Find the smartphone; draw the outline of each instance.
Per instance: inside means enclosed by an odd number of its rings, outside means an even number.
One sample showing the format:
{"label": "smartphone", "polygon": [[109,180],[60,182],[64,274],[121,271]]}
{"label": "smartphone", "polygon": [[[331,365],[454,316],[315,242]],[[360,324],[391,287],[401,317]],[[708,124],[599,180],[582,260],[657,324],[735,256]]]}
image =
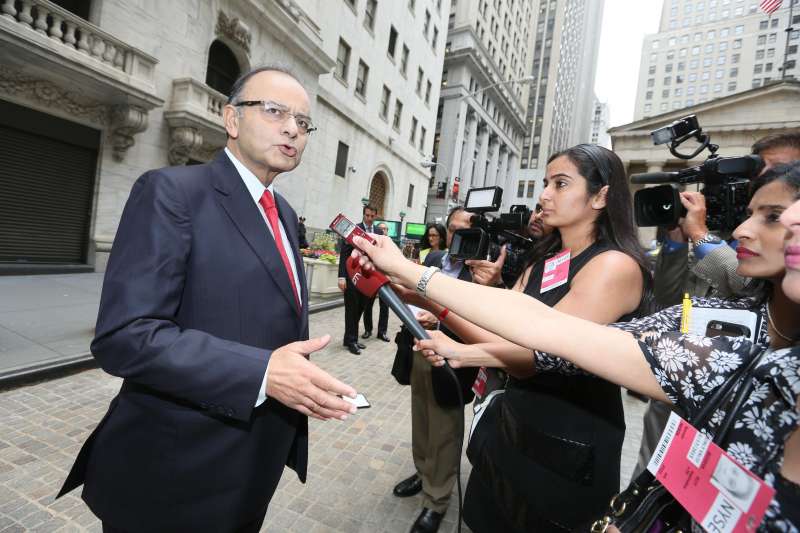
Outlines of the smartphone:
{"label": "smartphone", "polygon": [[724,336],[735,337],[742,336],[750,339],[751,333],[750,328],[743,325],[717,320],[712,320],[708,322],[705,337],[712,337]]}
{"label": "smartphone", "polygon": [[355,405],[359,409],[372,407],[364,395],[360,393],[357,393],[356,397],[352,398],[345,396],[339,396],[343,399]]}

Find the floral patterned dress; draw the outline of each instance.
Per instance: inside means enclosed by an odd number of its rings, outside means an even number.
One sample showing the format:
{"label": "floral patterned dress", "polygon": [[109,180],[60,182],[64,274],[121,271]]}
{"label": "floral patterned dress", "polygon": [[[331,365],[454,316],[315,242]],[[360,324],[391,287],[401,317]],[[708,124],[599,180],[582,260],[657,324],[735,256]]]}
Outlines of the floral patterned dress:
{"label": "floral patterned dress", "polygon": [[[758,531],[798,532],[800,527],[800,486],[784,478],[780,473],[783,460],[785,440],[799,427],[800,415],[796,408],[800,391],[800,346],[768,352],[764,355],[749,379],[754,381],[753,391],[735,416],[735,421],[725,444],[726,451],[777,491]],[[757,352],[751,350],[753,344],[741,337],[723,337],[711,338],[679,333],[681,306],[676,306],[641,319],[613,325],[630,332],[639,340],[642,351],[661,387],[672,402],[681,409],[687,418],[693,417],[707,399],[743,365],[747,364]],[[755,306],[752,299],[729,301],[712,298],[694,298],[693,306],[746,309]],[[577,366],[547,354],[537,353],[537,365],[572,373],[583,372]],[[729,405],[723,405],[715,412],[703,431],[713,434],[725,417]],[[768,342],[765,319],[757,338],[757,344],[766,351]]]}

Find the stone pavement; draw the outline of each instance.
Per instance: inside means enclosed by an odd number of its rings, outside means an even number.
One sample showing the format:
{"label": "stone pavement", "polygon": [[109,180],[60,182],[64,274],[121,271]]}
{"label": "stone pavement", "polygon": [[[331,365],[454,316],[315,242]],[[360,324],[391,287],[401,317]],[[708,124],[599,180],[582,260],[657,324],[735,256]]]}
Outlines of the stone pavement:
{"label": "stone pavement", "polygon": [[[396,384],[390,374],[395,345],[372,339],[366,341],[368,348],[359,356],[350,355],[340,344],[343,327],[343,309],[336,309],[312,315],[311,335],[333,334],[330,346],[312,357],[321,366],[365,394],[373,406],[362,410],[345,422],[310,420],[310,464],[307,484],[302,485],[288,469],[270,506],[263,532],[407,532],[418,512],[419,498],[397,499],[390,493],[394,484],[412,473],[414,468],[411,454],[410,389]],[[55,502],[54,498],[81,444],[102,417],[122,381],[93,369],[54,379],[0,392],[0,533],[31,531],[101,531],[100,524],[79,498],[80,489]],[[623,479],[627,479],[636,457],[644,404],[624,394],[628,428],[623,459]],[[455,532],[457,510],[454,497],[440,532]],[[465,486],[470,464],[463,458],[462,477]],[[400,322],[391,317],[390,332],[397,331]]]}

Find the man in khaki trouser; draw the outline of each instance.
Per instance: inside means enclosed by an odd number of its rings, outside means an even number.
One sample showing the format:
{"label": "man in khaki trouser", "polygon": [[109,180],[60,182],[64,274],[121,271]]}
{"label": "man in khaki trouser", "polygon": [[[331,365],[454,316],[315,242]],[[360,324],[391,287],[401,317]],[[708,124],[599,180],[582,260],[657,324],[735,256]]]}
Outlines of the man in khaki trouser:
{"label": "man in khaki trouser", "polygon": [[[414,352],[410,379],[412,402],[412,452],[417,472],[396,485],[393,492],[397,497],[408,497],[423,491],[422,511],[412,526],[411,533],[436,533],[448,505],[457,474],[457,467],[461,457],[461,425],[463,421],[463,405],[460,401],[453,381],[444,368],[433,368],[419,352]],[[425,265],[441,267],[443,274],[465,280],[472,280],[469,267],[440,251],[433,251],[426,257]],[[447,222],[447,240],[449,246],[454,230],[469,228],[471,214],[457,207],[449,214]],[[470,402],[473,396],[470,389],[477,373],[477,368],[456,370],[464,402]],[[416,315],[425,329],[437,329],[437,324],[444,333],[451,334],[433,315],[425,310]],[[491,265],[496,270],[499,277],[499,266]]]}

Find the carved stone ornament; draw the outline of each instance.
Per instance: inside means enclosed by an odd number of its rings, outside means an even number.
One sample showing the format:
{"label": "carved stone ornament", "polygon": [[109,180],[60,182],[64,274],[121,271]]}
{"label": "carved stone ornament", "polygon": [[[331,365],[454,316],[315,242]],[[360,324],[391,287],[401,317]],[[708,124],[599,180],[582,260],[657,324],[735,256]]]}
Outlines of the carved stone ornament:
{"label": "carved stone ornament", "polygon": [[146,110],[137,106],[129,105],[116,105],[111,108],[111,142],[113,150],[113,158],[117,161],[123,161],[126,151],[135,143],[133,136],[145,130],[148,124],[148,114]]}
{"label": "carved stone ornament", "polygon": [[25,100],[38,107],[50,108],[69,116],[84,119],[103,127],[108,124],[110,119],[108,106],[102,103],[65,89],[47,80],[33,78],[4,65],[0,65],[0,95],[4,95]]}
{"label": "carved stone ornament", "polygon": [[248,26],[237,18],[229,18],[221,9],[218,14],[218,18],[215,30],[218,35],[226,37],[238,45],[249,55],[250,51],[252,36]]}
{"label": "carved stone ornament", "polygon": [[203,137],[196,128],[190,127],[177,127],[172,129],[170,137],[169,158],[170,164],[176,166],[185,164],[193,153],[201,149],[203,145]]}

